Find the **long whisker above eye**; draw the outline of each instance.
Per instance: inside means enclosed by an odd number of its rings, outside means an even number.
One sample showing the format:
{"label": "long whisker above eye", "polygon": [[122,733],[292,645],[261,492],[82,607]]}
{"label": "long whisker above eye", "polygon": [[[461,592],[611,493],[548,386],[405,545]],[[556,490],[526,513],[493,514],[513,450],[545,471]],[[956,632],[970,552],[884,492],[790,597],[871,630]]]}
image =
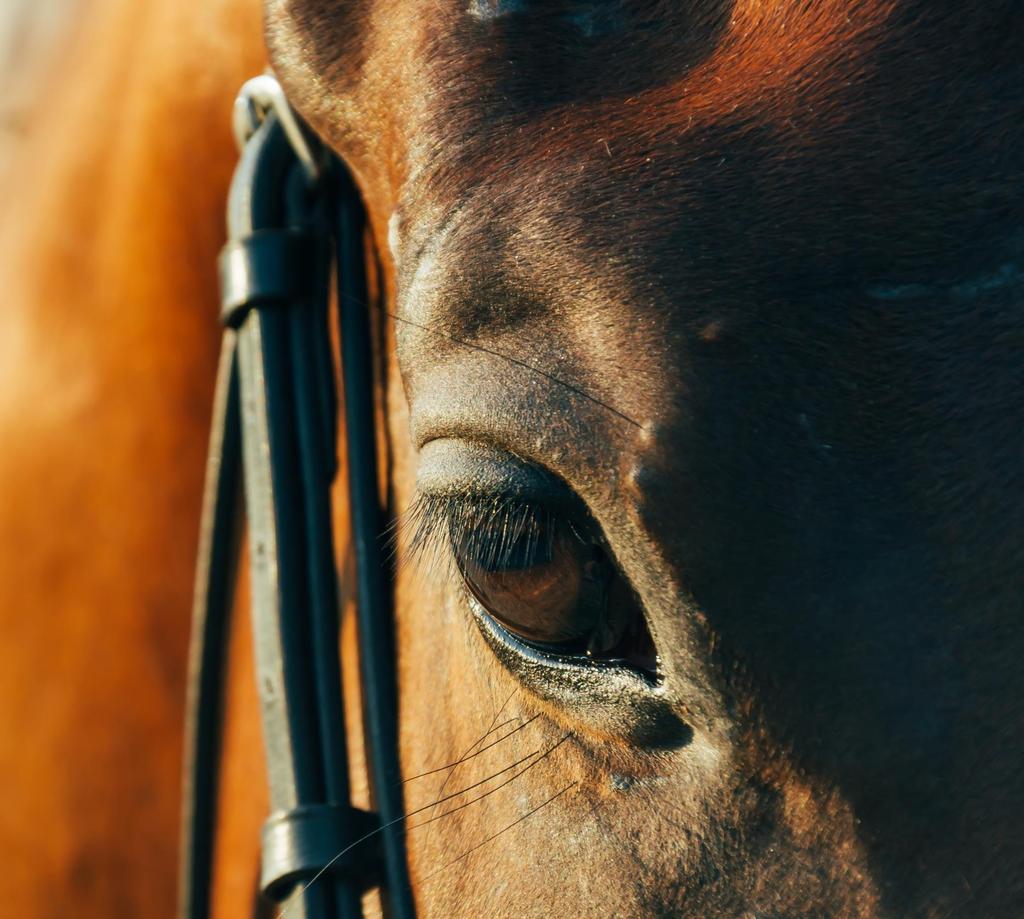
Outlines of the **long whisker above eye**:
{"label": "long whisker above eye", "polygon": [[375,303],[367,303],[358,298],[349,295],[345,298],[364,308],[374,310],[390,318],[394,321],[442,338],[456,345],[494,357],[538,375],[596,405],[636,428],[643,428],[642,424],[620,410],[596,397],[582,388],[562,379],[534,364],[506,353],[489,348],[479,344],[461,339],[431,325],[419,323],[390,311]]}
{"label": "long whisker above eye", "polygon": [[469,342],[428,325],[422,324],[385,310],[386,315],[395,321],[443,338],[457,345],[495,357],[543,377],[561,387],[595,404],[636,428],[643,427],[640,423],[624,413],[581,388],[557,377],[540,367],[506,353],[491,349],[477,343]]}

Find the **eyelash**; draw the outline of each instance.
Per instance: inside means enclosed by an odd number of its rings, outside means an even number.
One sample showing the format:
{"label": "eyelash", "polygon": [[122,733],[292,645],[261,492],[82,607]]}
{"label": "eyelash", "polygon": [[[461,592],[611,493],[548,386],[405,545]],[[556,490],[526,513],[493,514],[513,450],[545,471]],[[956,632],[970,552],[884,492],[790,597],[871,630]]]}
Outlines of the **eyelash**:
{"label": "eyelash", "polygon": [[526,568],[551,551],[554,532],[552,511],[539,503],[517,498],[459,495],[437,495],[419,494],[399,521],[398,532],[407,548],[409,561],[428,571],[450,567],[455,546],[460,546],[486,565],[501,567],[514,561]]}
{"label": "eyelash", "polygon": [[519,498],[456,494],[439,495],[419,494],[398,523],[405,551],[405,559],[423,575],[454,584],[467,601],[479,605],[487,615],[481,621],[490,621],[504,635],[562,661],[586,659],[597,666],[612,661],[633,669],[654,685],[661,679],[659,659],[638,596],[617,568],[591,520],[582,512]]}

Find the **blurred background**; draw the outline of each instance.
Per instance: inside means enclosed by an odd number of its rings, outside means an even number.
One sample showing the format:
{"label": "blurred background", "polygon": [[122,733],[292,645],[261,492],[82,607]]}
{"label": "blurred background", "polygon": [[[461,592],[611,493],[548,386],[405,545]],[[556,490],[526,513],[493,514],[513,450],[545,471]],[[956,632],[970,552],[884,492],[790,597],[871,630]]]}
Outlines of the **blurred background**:
{"label": "blurred background", "polygon": [[[223,201],[235,157],[229,112],[241,82],[264,68],[259,0],[0,0],[0,778],[0,915],[31,919],[58,917],[172,917],[175,909],[183,705],[192,580],[213,376],[218,344],[215,259],[223,240]],[[254,854],[219,874],[217,898],[251,900],[257,866]],[[256,817],[235,810],[225,817],[222,838],[255,841]],[[260,788],[263,770],[242,755],[225,781]],[[229,726],[226,744],[247,752],[259,741]],[[220,914],[242,915],[226,905]]]}
{"label": "blurred background", "polygon": [[33,111],[33,99],[41,91],[47,69],[52,66],[61,46],[67,39],[67,34],[81,14],[82,0],[4,0],[0,7],[0,82],[4,88],[0,98],[0,173],[5,169],[21,138],[25,136]]}

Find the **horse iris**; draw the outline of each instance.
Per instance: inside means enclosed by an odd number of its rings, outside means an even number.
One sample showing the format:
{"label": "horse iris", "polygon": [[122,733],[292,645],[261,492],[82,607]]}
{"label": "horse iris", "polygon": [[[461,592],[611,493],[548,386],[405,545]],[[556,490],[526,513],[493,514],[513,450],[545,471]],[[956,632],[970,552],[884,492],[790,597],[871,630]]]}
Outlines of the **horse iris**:
{"label": "horse iris", "polygon": [[636,599],[599,540],[557,514],[527,508],[516,514],[481,516],[475,526],[451,531],[454,556],[467,588],[485,612],[515,636],[546,651],[599,658],[630,657],[626,644],[639,630],[647,637]]}

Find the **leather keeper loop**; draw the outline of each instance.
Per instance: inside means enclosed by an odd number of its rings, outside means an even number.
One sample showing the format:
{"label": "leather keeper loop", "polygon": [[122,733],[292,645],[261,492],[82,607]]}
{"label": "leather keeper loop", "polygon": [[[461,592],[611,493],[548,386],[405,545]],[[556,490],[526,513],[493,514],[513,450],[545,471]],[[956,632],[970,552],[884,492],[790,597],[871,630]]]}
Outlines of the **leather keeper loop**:
{"label": "leather keeper loop", "polygon": [[219,258],[219,270],[221,290],[221,323],[237,329],[250,307],[271,303],[298,303],[311,296],[316,273],[315,268],[317,250],[323,243],[315,235],[292,229],[258,230],[246,238],[226,243]]}
{"label": "leather keeper loop", "polygon": [[[273,815],[263,825],[262,840],[261,893],[270,899],[279,901],[286,897],[294,884],[310,880],[323,871],[324,876],[344,874],[366,888],[374,884],[378,876],[377,864],[379,857],[376,837],[362,839],[380,827],[376,815],[352,807],[322,804],[301,806],[291,811]],[[353,848],[338,857],[348,845]]]}

